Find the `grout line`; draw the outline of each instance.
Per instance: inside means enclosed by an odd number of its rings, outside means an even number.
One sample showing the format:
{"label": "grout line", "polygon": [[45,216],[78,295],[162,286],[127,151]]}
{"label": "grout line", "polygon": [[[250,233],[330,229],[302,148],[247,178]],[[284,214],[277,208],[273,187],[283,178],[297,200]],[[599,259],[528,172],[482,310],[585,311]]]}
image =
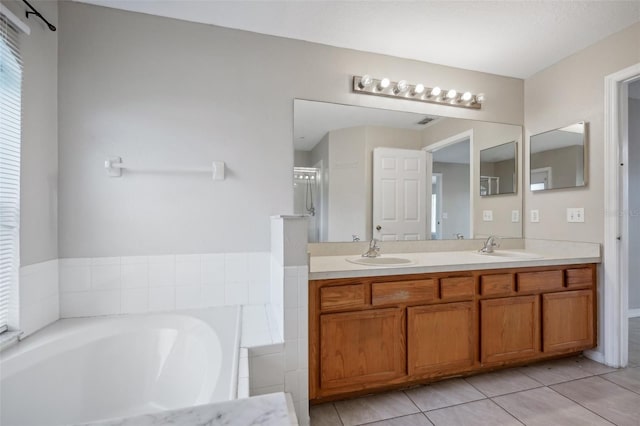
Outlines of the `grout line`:
{"label": "grout line", "polygon": [[406,391],[407,390],[401,390],[401,391],[413,404],[419,411],[419,412],[423,412],[421,408],[418,405],[410,396]]}
{"label": "grout line", "polygon": [[473,388],[480,393],[486,397],[484,398],[490,398],[490,396],[488,395],[480,389],[468,381],[467,382],[467,378],[463,378],[463,381],[469,385]]}
{"label": "grout line", "polygon": [[334,411],[337,415],[338,419],[340,422],[340,426],[344,426],[344,421],[343,421],[341,416],[335,404],[336,403],[332,403],[334,402],[330,403],[334,410]]}
{"label": "grout line", "polygon": [[[500,409],[506,413],[510,416],[514,418],[517,422],[523,425],[525,425],[525,423],[499,404],[491,398],[488,399]],[[538,388],[533,388],[536,389],[540,389]],[[502,396],[504,395],[499,395]]]}
{"label": "grout line", "polygon": [[590,409],[577,401],[574,400],[566,395],[565,395],[560,392],[555,390],[550,387],[548,387],[550,390],[563,397],[582,407],[586,410],[590,412],[607,422],[613,425],[615,425],[615,423],[596,412]]}

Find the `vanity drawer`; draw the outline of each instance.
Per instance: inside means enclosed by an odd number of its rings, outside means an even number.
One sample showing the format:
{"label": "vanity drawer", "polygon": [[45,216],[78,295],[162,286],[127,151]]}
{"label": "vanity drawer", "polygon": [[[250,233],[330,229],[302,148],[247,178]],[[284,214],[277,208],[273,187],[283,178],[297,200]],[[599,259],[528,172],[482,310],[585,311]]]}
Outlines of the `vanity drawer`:
{"label": "vanity drawer", "polygon": [[359,308],[367,305],[366,294],[366,289],[364,284],[355,284],[351,285],[347,285],[324,287],[320,288],[320,307],[322,311],[332,310],[336,310],[348,308]]}
{"label": "vanity drawer", "polygon": [[438,299],[438,283],[437,279],[420,280],[393,282],[389,282],[373,283],[371,288],[372,296],[372,305],[380,305],[411,302],[411,304],[429,302]]}
{"label": "vanity drawer", "polygon": [[454,278],[443,278],[440,280],[441,290],[441,297],[443,300],[456,299],[464,299],[462,298],[471,299],[475,294],[475,282],[473,277],[456,277]]}
{"label": "vanity drawer", "polygon": [[593,284],[593,270],[590,268],[577,268],[573,269],[567,269],[565,272],[565,281],[566,287],[571,289],[576,288],[580,288],[591,287]]}
{"label": "vanity drawer", "polygon": [[494,296],[511,295],[515,289],[515,285],[514,274],[506,273],[504,274],[498,274],[484,275],[480,277],[480,291],[482,296]]}
{"label": "vanity drawer", "polygon": [[563,270],[553,270],[551,271],[517,273],[517,291],[521,292],[563,290]]}

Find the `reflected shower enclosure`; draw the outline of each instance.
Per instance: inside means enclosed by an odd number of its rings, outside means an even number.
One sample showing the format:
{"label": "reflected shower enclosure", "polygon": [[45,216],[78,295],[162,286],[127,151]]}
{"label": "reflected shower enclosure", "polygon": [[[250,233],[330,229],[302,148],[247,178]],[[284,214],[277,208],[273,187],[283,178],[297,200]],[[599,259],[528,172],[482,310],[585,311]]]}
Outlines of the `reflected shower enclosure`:
{"label": "reflected shower enclosure", "polygon": [[308,216],[308,238],[310,243],[319,242],[320,230],[321,222],[320,218],[322,213],[321,204],[321,193],[322,189],[320,184],[321,176],[321,169],[314,167],[294,167],[293,176],[294,198],[294,214]]}

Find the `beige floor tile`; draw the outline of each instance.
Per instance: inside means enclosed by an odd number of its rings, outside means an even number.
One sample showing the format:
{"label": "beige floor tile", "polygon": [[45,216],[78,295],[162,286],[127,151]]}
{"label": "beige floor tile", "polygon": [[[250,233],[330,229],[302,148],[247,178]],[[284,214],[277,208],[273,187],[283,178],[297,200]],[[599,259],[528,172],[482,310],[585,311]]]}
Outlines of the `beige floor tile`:
{"label": "beige floor tile", "polygon": [[410,399],[401,391],[389,393],[383,394],[336,402],[335,406],[341,419],[345,426],[358,425],[416,413],[420,411]]}
{"label": "beige floor tile", "polygon": [[436,426],[449,426],[453,425],[460,426],[521,426],[522,424],[516,419],[499,406],[490,400],[481,400],[464,404],[432,411],[426,413],[429,419]]}
{"label": "beige floor tile", "polygon": [[563,365],[570,366],[574,366],[582,369],[596,375],[608,373],[617,371],[618,369],[610,367],[587,358],[583,356],[578,356],[559,360],[556,361]]}
{"label": "beige floor tile", "polygon": [[417,414],[410,415],[408,416],[398,417],[391,419],[378,422],[372,423],[367,424],[366,426],[432,426],[432,424],[422,412]]}
{"label": "beige floor tile", "polygon": [[482,399],[486,397],[468,383],[461,379],[451,379],[446,381],[438,382],[433,384],[412,389],[405,391],[408,395],[422,411],[432,410]]}
{"label": "beige floor tile", "polygon": [[492,398],[492,400],[502,407],[519,420],[528,426],[543,426],[560,425],[564,426],[611,425],[609,422],[549,388],[544,387]]}
{"label": "beige floor tile", "polygon": [[487,396],[490,397],[526,390],[543,386],[539,382],[515,369],[510,369],[477,375],[464,379]]}
{"label": "beige floor tile", "polygon": [[569,359],[563,359],[537,363],[518,369],[521,372],[541,383],[545,385],[550,385],[577,379],[593,376],[594,373],[585,368],[579,363],[575,362],[573,358]]}
{"label": "beige floor tile", "polygon": [[613,383],[598,377],[591,377],[583,379],[552,386],[552,389],[562,394],[592,411],[609,420],[619,426],[638,426],[640,423],[640,395],[623,388]]}
{"label": "beige floor tile", "polygon": [[310,426],[342,426],[343,424],[338,415],[333,403],[327,403],[325,404],[316,405],[310,407]]}
{"label": "beige floor tile", "polygon": [[603,378],[619,385],[625,388],[640,394],[640,368],[626,368],[613,373],[607,374],[600,376]]}

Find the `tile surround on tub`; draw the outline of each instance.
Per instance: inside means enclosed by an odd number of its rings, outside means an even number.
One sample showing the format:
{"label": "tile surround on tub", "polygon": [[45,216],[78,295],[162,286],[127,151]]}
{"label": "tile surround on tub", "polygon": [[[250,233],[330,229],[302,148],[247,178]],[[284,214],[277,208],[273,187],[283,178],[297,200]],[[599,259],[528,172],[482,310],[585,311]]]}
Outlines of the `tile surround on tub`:
{"label": "tile surround on tub", "polygon": [[271,272],[270,252],[252,252],[243,253],[143,256],[61,259],[55,275],[59,280],[61,318],[85,316],[136,313],[230,305],[262,305],[268,303]]}
{"label": "tile surround on tub", "polygon": [[58,282],[59,266],[58,259],[48,261],[21,267],[19,279],[20,284],[19,297],[19,325],[23,338],[52,323],[60,318],[59,299],[59,286]]}

